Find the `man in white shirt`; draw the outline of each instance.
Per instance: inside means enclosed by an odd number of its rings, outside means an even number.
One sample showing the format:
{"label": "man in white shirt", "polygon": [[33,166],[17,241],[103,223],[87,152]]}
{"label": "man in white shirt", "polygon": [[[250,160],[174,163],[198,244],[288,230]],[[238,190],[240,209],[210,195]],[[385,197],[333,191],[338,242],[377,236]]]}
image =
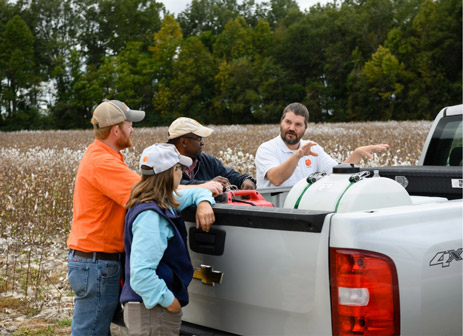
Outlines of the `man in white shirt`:
{"label": "man in white shirt", "polygon": [[[301,140],[307,128],[309,119],[309,113],[306,107],[299,103],[292,103],[285,108],[282,115],[280,125],[280,134],[276,137],[260,145],[257,151],[255,162],[257,170],[257,187],[262,188],[278,186],[292,186],[302,179],[315,172],[325,172],[330,175],[332,168],[338,164],[337,162],[324,152],[323,148],[313,141],[307,140]],[[362,158],[366,156],[372,159],[372,153],[385,150],[390,146],[386,144],[357,147],[348,159],[343,162],[348,163],[359,164]]]}

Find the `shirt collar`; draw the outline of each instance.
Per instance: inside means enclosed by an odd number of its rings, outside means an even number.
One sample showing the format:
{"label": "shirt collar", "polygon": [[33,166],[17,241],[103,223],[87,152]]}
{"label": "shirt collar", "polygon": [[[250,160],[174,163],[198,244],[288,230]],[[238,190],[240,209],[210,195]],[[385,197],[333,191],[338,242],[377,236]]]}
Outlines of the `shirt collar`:
{"label": "shirt collar", "polygon": [[94,145],[98,147],[100,147],[107,151],[110,154],[122,160],[123,162],[124,158],[124,157],[122,153],[120,152],[116,152],[114,149],[107,145],[105,143],[98,139],[95,139],[94,141]]}
{"label": "shirt collar", "polygon": [[[283,140],[280,133],[277,137],[277,141],[278,147],[282,152],[289,153],[293,153],[295,150],[290,149]],[[302,139],[301,139],[299,143],[299,147],[300,146]]]}
{"label": "shirt collar", "polygon": [[198,158],[196,158],[192,160],[193,162],[191,166],[190,167],[186,167],[185,169],[185,173],[189,176],[190,179],[193,179],[193,173],[194,169],[196,166],[198,162]]}

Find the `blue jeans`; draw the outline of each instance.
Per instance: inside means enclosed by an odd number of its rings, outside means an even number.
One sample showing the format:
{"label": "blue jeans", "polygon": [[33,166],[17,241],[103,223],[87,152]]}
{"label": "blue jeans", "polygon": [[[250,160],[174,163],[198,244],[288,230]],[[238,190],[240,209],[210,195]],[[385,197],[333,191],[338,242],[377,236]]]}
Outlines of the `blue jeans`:
{"label": "blue jeans", "polygon": [[110,325],[115,310],[119,302],[121,271],[121,261],[101,260],[83,258],[70,253],[68,257],[68,279],[72,288],[75,293],[73,318],[71,327],[72,331],[71,336],[91,336],[89,335],[101,336],[110,335]]}

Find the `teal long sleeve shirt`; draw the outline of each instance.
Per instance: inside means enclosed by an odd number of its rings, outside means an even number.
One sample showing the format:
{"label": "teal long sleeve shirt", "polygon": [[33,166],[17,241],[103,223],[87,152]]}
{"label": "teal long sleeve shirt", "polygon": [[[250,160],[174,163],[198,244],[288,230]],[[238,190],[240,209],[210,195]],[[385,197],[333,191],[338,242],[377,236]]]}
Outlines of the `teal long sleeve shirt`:
{"label": "teal long sleeve shirt", "polygon": [[[168,240],[172,238],[175,232],[167,220],[156,212],[151,210],[147,210],[139,214],[134,221],[132,228],[133,237],[130,261],[131,286],[134,291],[142,297],[145,306],[148,310],[159,304],[166,308],[174,302],[174,295],[168,288],[165,282],[157,276],[156,270],[167,246]],[[197,205],[203,201],[208,201],[211,205],[215,204],[214,198],[209,190],[202,188],[192,188],[179,191],[180,197],[176,197],[181,206],[177,209],[179,212],[191,205]]]}

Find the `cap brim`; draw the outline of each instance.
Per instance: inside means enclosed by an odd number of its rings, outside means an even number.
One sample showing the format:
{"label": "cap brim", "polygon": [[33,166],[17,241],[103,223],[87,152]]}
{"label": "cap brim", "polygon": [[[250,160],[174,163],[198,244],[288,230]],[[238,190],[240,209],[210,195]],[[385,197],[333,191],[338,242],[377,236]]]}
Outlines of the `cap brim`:
{"label": "cap brim", "polygon": [[138,122],[143,120],[145,116],[145,112],[144,111],[134,110],[130,110],[126,115],[127,120],[133,122]]}
{"label": "cap brim", "polygon": [[192,165],[193,162],[191,158],[183,155],[179,155],[179,163],[183,165],[188,167]]}
{"label": "cap brim", "polygon": [[192,132],[192,133],[198,136],[202,137],[206,137],[210,136],[213,132],[213,129],[203,126]]}

